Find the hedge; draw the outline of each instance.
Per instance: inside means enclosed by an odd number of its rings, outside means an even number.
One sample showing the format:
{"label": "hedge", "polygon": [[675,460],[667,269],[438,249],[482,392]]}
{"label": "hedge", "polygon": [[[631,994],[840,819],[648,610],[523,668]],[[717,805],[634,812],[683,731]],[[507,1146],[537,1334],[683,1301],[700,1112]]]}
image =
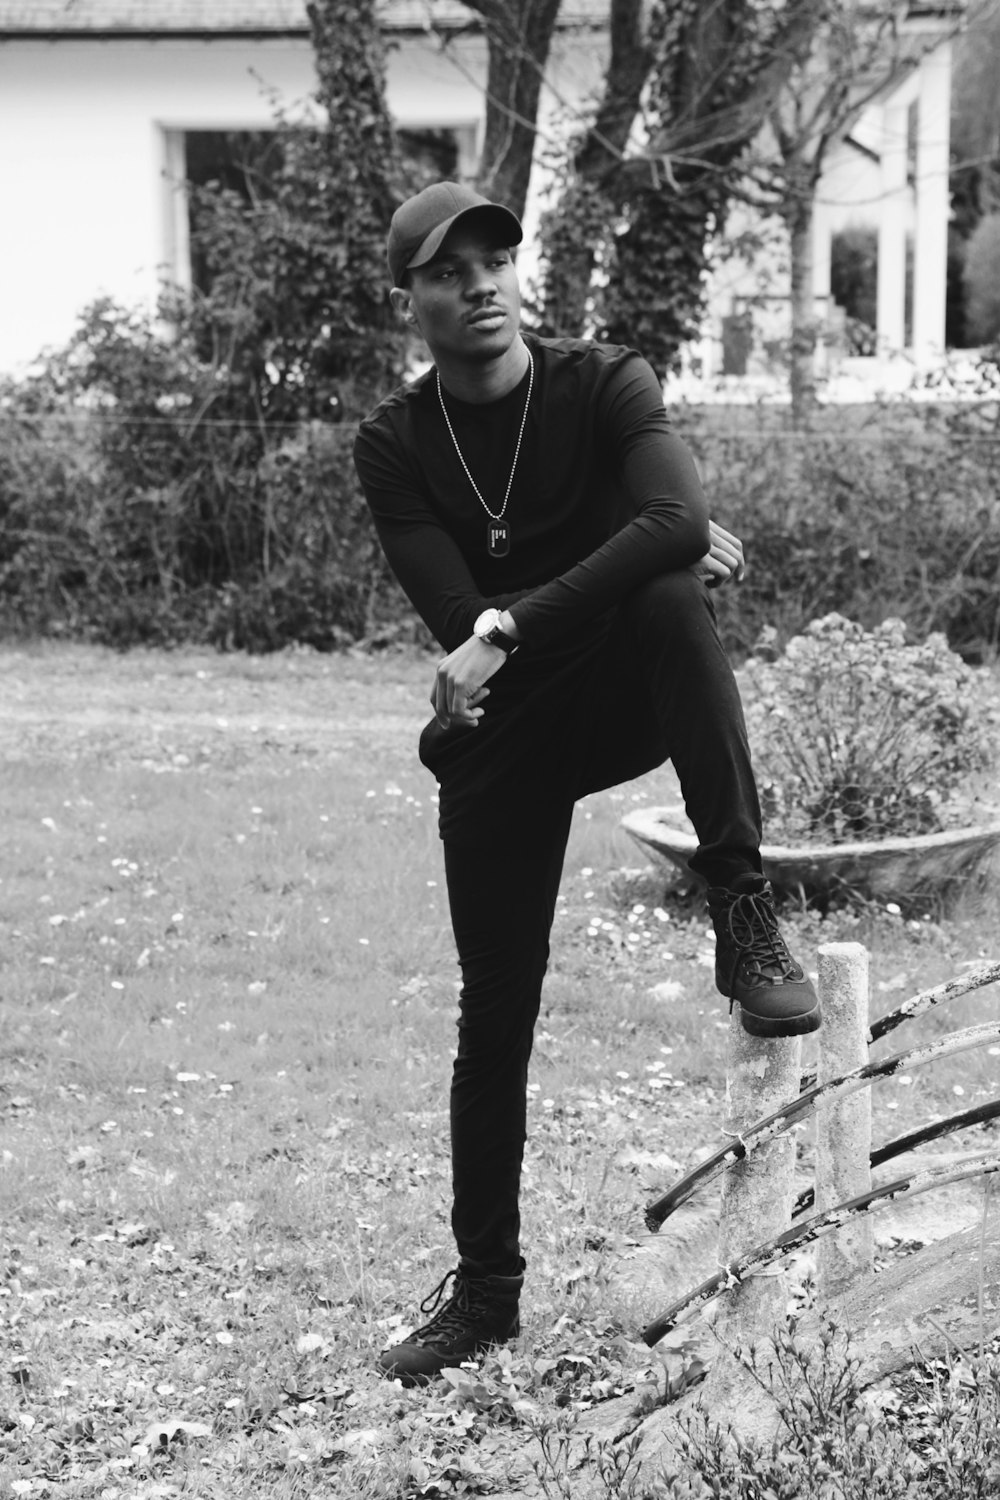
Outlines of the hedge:
{"label": "hedge", "polygon": [[[117,645],[195,643],[262,652],[301,642],[325,651],[356,643],[429,642],[384,564],[352,469],[352,427],[315,423],[278,434],[239,457],[240,433],[203,423],[194,431],[182,413],[153,422],[118,423],[113,411],[31,411],[10,400],[0,408],[0,630],[5,636],[65,636]],[[968,661],[995,660],[1000,646],[1000,424],[995,406],[830,408],[805,432],[792,431],[773,409],[691,408],[674,412],[674,423],[699,460],[714,517],[744,540],[749,567],[743,586],[716,594],[724,638],[739,661],[768,626],[782,642],[814,618],[836,611],[868,627],[898,615],[917,640],[938,629]]]}
{"label": "hedge", "polygon": [[690,411],[678,413],[675,424],[698,457],[713,516],[742,538],[749,566],[742,587],[717,594],[722,631],[736,659],[746,656],[766,626],[776,631],[779,646],[813,620],[835,611],[869,628],[892,616],[905,620],[913,640],[939,630],[968,661],[995,660],[1000,644],[1000,423],[995,405],[961,407],[826,408],[807,432],[796,432],[767,411]]}

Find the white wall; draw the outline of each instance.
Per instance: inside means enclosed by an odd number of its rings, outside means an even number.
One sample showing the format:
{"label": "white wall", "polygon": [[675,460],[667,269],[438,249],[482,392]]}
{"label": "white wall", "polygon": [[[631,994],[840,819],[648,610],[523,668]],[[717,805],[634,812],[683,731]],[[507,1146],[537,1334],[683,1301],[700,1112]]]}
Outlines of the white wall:
{"label": "white wall", "polygon": [[[309,41],[130,41],[0,42],[0,371],[22,369],[43,347],[61,344],[71,333],[81,310],[98,295],[108,294],[127,305],[154,305],[162,276],[174,274],[171,258],[178,249],[176,199],[166,180],[172,132],[191,129],[268,128],[274,112],[261,84],[275,90],[288,108],[306,99],[316,86]],[[405,125],[476,127],[482,112],[482,94],[465,72],[481,70],[479,44],[459,44],[457,67],[425,41],[408,41],[389,55],[389,99],[396,118]]]}

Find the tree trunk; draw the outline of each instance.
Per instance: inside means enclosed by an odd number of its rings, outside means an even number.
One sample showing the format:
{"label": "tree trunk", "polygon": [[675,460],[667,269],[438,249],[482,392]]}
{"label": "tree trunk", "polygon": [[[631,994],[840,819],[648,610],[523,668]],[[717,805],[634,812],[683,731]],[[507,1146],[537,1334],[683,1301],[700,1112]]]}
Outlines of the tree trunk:
{"label": "tree trunk", "polygon": [[400,378],[402,359],[401,329],[389,302],[384,254],[385,236],[396,201],[391,185],[398,172],[398,155],[386,94],[384,49],[373,0],[306,0],[318,81],[317,97],[328,117],[321,174],[314,179],[324,229],[338,240],[344,254],[332,301],[337,315],[316,322],[330,322],[323,372],[327,380],[339,376],[337,416],[366,412]]}
{"label": "tree trunk", "polygon": [[[580,335],[588,315],[597,335],[638,345],[661,373],[674,364],[681,344],[694,335],[703,310],[708,235],[723,211],[731,187],[733,167],[771,109],[799,48],[814,26],[822,0],[805,0],[777,13],[744,0],[655,0],[651,8],[632,0],[612,0],[612,56],[601,114],[573,158],[563,199],[543,231],[545,270],[543,331]],[[622,158],[647,85],[646,114],[651,144],[632,159]],[[599,290],[593,275],[601,247],[606,248],[604,288]]]}
{"label": "tree trunk", "polygon": [[599,247],[615,214],[613,179],[638,113],[642,90],[651,64],[647,43],[644,0],[612,0],[610,20],[610,55],[603,98],[592,126],[586,130],[572,155],[567,181],[558,204],[543,223],[542,236],[546,264],[544,290],[543,332],[554,335],[579,336],[585,332],[590,289]]}
{"label": "tree trunk", "polygon": [[543,78],[561,0],[464,0],[484,19],[488,46],[488,60],[485,137],[478,175],[478,187],[485,195],[509,207],[518,217],[523,215],[528,190],[536,135],[536,124]]}
{"label": "tree trunk", "polygon": [[816,403],[816,383],[815,360],[819,330],[815,311],[813,265],[813,190],[810,184],[794,195],[784,213],[789,239],[790,269],[790,333],[789,378],[793,422],[797,426],[805,422]]}

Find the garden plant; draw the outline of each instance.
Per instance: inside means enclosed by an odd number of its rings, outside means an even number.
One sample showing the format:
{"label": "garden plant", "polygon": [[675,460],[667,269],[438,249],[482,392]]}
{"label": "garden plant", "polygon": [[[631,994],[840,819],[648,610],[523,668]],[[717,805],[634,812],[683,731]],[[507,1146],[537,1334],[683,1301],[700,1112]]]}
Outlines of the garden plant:
{"label": "garden plant", "polygon": [[835,613],[814,621],[770,660],[775,631],[765,632],[746,668],[751,688],[748,724],[765,807],[769,838],[776,842],[837,843],[924,834],[974,823],[979,815],[977,773],[991,772],[994,791],[1000,736],[996,707],[982,697],[979,678],[938,632],[911,644],[902,621],[889,618],[870,631]]}

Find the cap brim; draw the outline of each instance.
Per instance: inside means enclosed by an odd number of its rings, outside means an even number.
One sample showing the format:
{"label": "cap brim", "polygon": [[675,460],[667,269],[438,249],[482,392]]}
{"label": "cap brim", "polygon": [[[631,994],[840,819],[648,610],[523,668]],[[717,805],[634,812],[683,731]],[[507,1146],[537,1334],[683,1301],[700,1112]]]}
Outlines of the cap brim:
{"label": "cap brim", "polygon": [[507,247],[520,244],[523,237],[522,227],[514,212],[502,206],[488,203],[474,205],[462,210],[437,226],[430,232],[406,264],[406,269],[414,269],[427,264],[436,256],[450,231],[460,222],[475,216],[495,222],[498,234],[497,245]]}

